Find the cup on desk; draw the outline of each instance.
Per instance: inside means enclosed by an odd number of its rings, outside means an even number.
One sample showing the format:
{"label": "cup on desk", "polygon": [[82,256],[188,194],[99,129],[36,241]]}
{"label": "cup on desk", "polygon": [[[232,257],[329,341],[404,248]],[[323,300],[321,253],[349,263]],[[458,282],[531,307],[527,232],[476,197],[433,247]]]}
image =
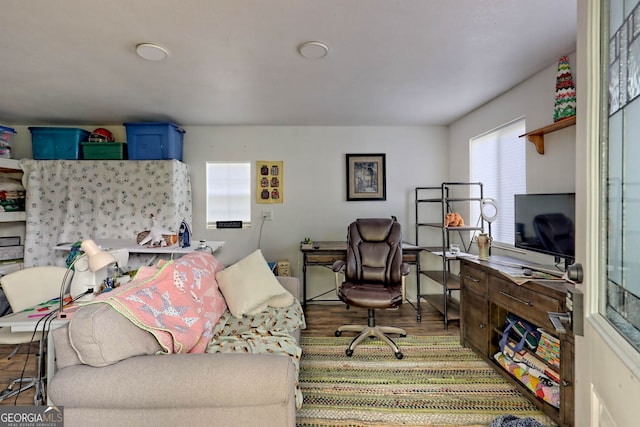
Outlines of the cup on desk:
{"label": "cup on desk", "polygon": [[452,256],[457,256],[460,252],[460,248],[458,244],[451,244],[450,247],[449,251]]}

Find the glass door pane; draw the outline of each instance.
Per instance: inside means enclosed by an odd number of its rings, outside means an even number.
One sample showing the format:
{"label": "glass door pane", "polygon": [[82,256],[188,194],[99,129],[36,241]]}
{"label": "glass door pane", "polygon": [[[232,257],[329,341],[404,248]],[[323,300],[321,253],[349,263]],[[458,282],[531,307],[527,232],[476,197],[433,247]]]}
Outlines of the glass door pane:
{"label": "glass door pane", "polygon": [[606,129],[607,140],[603,144],[607,184],[606,192],[607,244],[607,282],[605,314],[609,320],[636,348],[640,348],[640,169],[637,164],[640,154],[640,11],[637,0],[611,0],[609,4],[609,26],[608,61],[608,116],[603,124]]}

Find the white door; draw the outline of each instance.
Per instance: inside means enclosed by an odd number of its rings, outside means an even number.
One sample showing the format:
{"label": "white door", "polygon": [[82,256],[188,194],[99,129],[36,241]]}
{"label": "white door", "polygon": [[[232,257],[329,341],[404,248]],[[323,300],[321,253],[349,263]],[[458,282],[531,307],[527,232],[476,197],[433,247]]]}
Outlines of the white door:
{"label": "white door", "polygon": [[[585,281],[579,287],[585,295],[584,337],[576,337],[575,367],[576,426],[604,426],[635,427],[640,425],[640,340],[637,336],[640,313],[640,209],[640,87],[640,8],[636,7],[640,0],[578,0],[578,51],[576,158],[577,171],[576,184],[576,206],[585,207],[576,211],[576,259],[585,267]],[[601,21],[609,24],[604,31],[601,27]]]}

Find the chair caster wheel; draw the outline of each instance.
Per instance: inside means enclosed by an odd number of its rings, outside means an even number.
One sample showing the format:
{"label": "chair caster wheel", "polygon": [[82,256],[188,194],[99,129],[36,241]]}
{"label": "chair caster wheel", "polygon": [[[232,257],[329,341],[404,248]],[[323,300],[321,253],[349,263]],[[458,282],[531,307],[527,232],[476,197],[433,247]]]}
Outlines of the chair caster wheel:
{"label": "chair caster wheel", "polygon": [[342,332],[340,331],[336,331],[335,334],[336,337],[340,337],[342,334]]}
{"label": "chair caster wheel", "polygon": [[400,360],[401,359],[403,359],[403,354],[400,352],[396,353],[395,352],[395,357]]}
{"label": "chair caster wheel", "polygon": [[353,354],[353,350],[349,349],[348,348],[345,352],[346,356],[351,357]]}

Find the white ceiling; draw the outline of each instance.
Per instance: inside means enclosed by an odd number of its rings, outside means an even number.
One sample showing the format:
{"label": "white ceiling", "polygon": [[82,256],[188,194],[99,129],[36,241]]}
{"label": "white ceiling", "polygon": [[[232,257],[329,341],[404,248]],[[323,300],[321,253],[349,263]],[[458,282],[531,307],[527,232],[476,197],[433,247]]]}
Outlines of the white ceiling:
{"label": "white ceiling", "polygon": [[[120,124],[127,121],[173,121],[181,125],[446,125],[483,104],[576,49],[576,0],[144,0],[53,0],[41,1],[3,0],[0,45],[0,124]],[[135,45],[144,42],[159,43],[170,52],[164,62],[148,62],[135,55]],[[310,40],[322,40],[329,48],[328,56],[318,61],[298,56],[297,45]]]}

